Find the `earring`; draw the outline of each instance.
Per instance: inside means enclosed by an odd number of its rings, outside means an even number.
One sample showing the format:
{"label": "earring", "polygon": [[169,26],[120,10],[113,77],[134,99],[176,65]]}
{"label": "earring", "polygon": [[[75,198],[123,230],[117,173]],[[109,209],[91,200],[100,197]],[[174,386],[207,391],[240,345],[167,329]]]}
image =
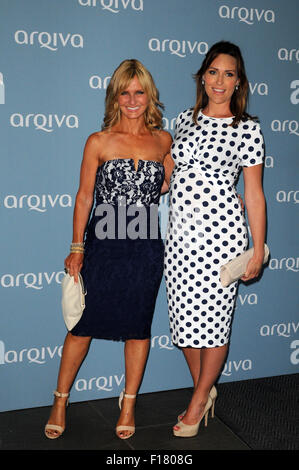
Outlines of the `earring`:
{"label": "earring", "polygon": [[240,86],[236,85],[235,90],[237,91],[239,87]]}
{"label": "earring", "polygon": [[202,81],[202,85],[206,84],[205,83],[203,78]]}

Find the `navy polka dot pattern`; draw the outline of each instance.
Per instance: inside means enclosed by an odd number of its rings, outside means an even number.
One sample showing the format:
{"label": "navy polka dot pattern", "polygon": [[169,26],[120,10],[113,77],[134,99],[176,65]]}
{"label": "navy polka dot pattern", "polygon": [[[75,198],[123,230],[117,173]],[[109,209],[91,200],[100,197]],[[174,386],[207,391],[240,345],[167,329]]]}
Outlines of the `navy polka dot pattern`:
{"label": "navy polka dot pattern", "polygon": [[170,184],[169,198],[170,202],[168,224],[165,247],[164,269],[167,291],[170,327],[173,343],[178,346],[199,348],[224,346],[229,340],[231,321],[236,296],[237,282],[224,289],[220,282],[220,267],[246,249],[248,242],[247,228],[235,187],[235,183],[242,165],[247,167],[263,163],[263,140],[259,124],[251,120],[243,121],[237,126],[230,126],[233,118],[212,118],[199,113],[197,125],[192,121],[193,110],[189,109],[178,116],[176,123],[176,133],[172,148],[172,155],[175,165]]}

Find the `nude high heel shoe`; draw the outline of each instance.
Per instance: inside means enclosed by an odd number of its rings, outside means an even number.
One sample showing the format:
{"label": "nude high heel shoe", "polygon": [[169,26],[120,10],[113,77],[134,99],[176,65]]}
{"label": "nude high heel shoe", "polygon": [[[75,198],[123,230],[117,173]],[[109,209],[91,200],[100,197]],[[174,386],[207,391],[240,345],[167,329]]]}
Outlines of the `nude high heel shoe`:
{"label": "nude high heel shoe", "polygon": [[[217,396],[217,390],[215,386],[212,386],[211,391],[210,389],[209,395],[212,401],[212,404],[211,417],[214,418],[215,414],[214,415],[215,407],[215,403]],[[186,412],[186,410],[185,410],[180,414],[179,414],[177,418],[179,422],[182,419]]]}
{"label": "nude high heel shoe", "polygon": [[209,395],[208,400],[208,401],[205,407],[203,414],[201,418],[196,424],[192,425],[188,425],[183,422],[184,421],[180,421],[175,425],[180,428],[177,430],[173,429],[173,432],[174,436],[181,437],[193,437],[197,435],[198,434],[199,426],[203,418],[205,419],[205,426],[207,426],[208,422],[208,415],[209,411],[212,406],[212,400],[210,396]]}
{"label": "nude high heel shoe", "polygon": [[211,398],[212,402],[211,417],[214,418],[215,414],[214,415],[215,409],[215,403],[217,396],[217,390],[215,386],[213,386],[210,391],[209,395]]}
{"label": "nude high heel shoe", "polygon": [[[122,425],[118,425],[115,430],[117,435],[120,439],[127,439],[131,437],[132,437],[135,432],[135,426]],[[125,388],[121,393],[119,397],[119,405],[120,411],[122,408],[122,404],[123,398],[127,398],[132,399],[136,398],[136,395],[125,394]],[[118,433],[122,431],[127,431],[131,432],[131,434],[124,436],[120,436]]]}
{"label": "nude high heel shoe", "polygon": [[[45,429],[45,434],[47,438],[51,439],[55,439],[61,436],[65,429],[65,427],[53,424],[46,424]],[[61,393],[55,390],[54,392],[53,392],[56,397],[61,398],[67,398],[66,402],[66,406],[67,408],[68,404],[69,393]],[[48,431],[55,431],[56,434],[52,434]]]}

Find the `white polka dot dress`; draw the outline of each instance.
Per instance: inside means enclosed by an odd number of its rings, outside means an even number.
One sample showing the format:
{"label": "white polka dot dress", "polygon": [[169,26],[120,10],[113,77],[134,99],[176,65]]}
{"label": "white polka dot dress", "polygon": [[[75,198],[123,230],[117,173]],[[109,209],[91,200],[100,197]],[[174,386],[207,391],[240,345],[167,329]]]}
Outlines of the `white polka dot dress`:
{"label": "white polka dot dress", "polygon": [[236,295],[237,281],[224,289],[220,282],[220,267],[227,262],[243,252],[247,248],[248,240],[247,228],[235,187],[235,183],[242,166],[251,166],[263,163],[263,139],[259,124],[253,120],[241,121],[238,126],[231,127],[232,118],[212,118],[199,113],[197,125],[192,120],[193,109],[190,109],[178,115],[174,142],[172,146],[172,156],[175,166],[170,182],[169,201],[169,218],[165,246],[164,270],[166,283],[170,328],[173,343],[178,346],[199,348],[224,346],[229,340],[231,321]]}

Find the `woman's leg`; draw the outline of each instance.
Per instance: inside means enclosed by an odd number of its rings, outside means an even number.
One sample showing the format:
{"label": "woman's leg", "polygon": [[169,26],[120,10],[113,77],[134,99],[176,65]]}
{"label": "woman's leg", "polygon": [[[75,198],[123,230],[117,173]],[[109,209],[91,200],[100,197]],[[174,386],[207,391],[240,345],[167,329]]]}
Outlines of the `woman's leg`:
{"label": "woman's leg", "polygon": [[[144,340],[127,340],[124,347],[125,357],[125,393],[131,395],[136,395],[140,386],[144,372],[149,350],[150,340],[146,339]],[[134,426],[134,421],[135,399],[123,397],[122,406],[119,419],[116,426],[124,425],[125,426]],[[130,431],[121,431],[117,434],[121,436],[126,436],[133,433]]]}
{"label": "woman's leg", "polygon": [[194,389],[197,385],[200,373],[201,361],[201,349],[197,348],[183,348],[183,352],[191,374],[194,386]]}
{"label": "woman's leg", "polygon": [[[200,358],[200,372],[198,380],[194,390],[192,398],[190,402],[183,420],[184,424],[196,424],[201,418],[208,399],[210,389],[214,384],[220,372],[225,360],[227,353],[228,345],[215,348],[207,348],[201,349]],[[188,353],[190,361],[194,363],[197,356],[198,359],[198,352],[194,351]],[[174,429],[178,429],[176,425]]]}
{"label": "woman's leg", "polygon": [[[87,353],[91,341],[91,337],[84,337],[74,336],[70,333],[68,333],[65,339],[58,377],[57,386],[57,391],[61,393],[69,393],[71,387],[81,364]],[[59,398],[55,397],[48,423],[58,425],[64,428],[65,426],[65,407],[67,398]],[[52,430],[48,430],[47,434],[57,435],[57,431]]]}

